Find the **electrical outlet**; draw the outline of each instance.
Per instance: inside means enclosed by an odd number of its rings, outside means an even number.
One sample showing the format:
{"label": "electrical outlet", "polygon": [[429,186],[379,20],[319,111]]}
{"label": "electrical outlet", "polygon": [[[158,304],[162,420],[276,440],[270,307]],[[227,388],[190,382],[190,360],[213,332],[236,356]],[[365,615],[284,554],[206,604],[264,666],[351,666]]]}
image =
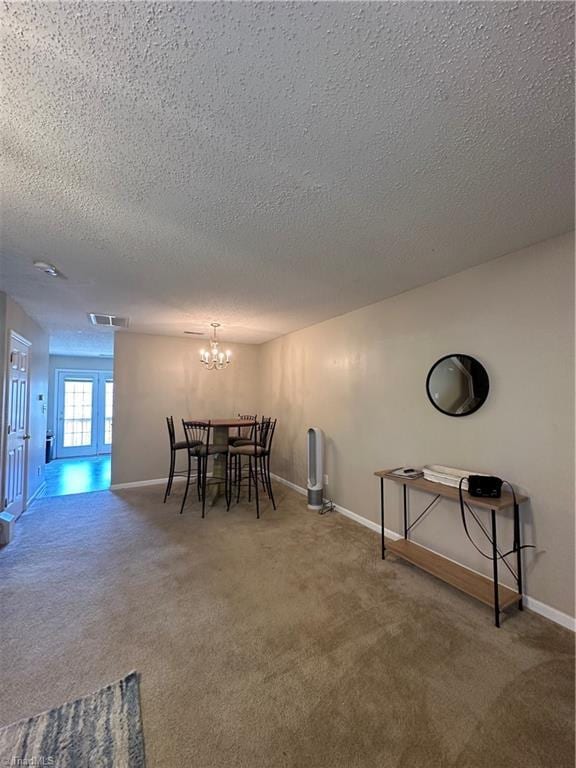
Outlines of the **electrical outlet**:
{"label": "electrical outlet", "polygon": [[324,486],[327,486],[329,483],[328,479],[328,475],[326,474],[324,474]]}

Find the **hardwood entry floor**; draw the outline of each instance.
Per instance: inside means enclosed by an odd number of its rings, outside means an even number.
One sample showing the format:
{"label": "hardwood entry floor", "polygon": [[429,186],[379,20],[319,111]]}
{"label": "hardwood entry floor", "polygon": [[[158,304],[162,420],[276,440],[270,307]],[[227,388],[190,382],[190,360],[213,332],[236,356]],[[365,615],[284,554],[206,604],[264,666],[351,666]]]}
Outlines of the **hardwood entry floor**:
{"label": "hardwood entry floor", "polygon": [[51,497],[105,490],[109,489],[111,477],[111,455],[101,455],[103,456],[83,457],[54,460],[46,465],[46,489],[43,497]]}

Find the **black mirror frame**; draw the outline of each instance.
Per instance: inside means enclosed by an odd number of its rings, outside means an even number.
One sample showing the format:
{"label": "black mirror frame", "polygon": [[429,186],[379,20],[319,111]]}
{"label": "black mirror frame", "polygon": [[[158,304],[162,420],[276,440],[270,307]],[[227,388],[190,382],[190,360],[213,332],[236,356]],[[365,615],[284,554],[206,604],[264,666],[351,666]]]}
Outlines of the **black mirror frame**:
{"label": "black mirror frame", "polygon": [[[490,379],[484,365],[477,359],[466,353],[451,353],[440,358],[431,366],[426,379],[426,391],[428,398],[436,410],[445,415],[456,418],[468,416],[478,411],[485,403],[488,398],[490,391]],[[432,374],[436,367],[443,361],[455,357],[464,357],[474,361],[480,366],[486,377],[486,397],[472,409],[464,413],[451,413],[440,408],[431,396],[429,385]]]}

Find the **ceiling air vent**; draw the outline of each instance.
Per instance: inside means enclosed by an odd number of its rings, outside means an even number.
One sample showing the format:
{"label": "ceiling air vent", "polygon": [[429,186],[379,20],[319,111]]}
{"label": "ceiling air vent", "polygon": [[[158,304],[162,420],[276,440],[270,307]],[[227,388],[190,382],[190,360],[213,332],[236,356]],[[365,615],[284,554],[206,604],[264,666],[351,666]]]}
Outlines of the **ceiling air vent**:
{"label": "ceiling air vent", "polygon": [[127,328],[129,323],[128,318],[125,318],[106,314],[88,313],[88,316],[91,323],[96,326],[114,327],[121,328]]}

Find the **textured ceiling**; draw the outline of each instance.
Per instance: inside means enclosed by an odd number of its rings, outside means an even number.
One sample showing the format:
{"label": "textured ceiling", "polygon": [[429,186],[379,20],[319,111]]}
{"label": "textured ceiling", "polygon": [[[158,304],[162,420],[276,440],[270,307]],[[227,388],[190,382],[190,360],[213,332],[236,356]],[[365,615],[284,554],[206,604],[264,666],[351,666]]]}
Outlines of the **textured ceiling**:
{"label": "textured ceiling", "polygon": [[[127,314],[135,331],[175,334],[220,320],[226,340],[259,342],[370,303],[573,228],[573,4],[560,2],[368,3],[115,2],[45,3],[5,3],[3,17],[1,132],[4,140],[1,257],[1,285],[52,333],[52,351],[110,352],[111,333],[90,331],[86,311]],[[34,258],[54,262],[69,278],[58,282],[33,271]]]}

